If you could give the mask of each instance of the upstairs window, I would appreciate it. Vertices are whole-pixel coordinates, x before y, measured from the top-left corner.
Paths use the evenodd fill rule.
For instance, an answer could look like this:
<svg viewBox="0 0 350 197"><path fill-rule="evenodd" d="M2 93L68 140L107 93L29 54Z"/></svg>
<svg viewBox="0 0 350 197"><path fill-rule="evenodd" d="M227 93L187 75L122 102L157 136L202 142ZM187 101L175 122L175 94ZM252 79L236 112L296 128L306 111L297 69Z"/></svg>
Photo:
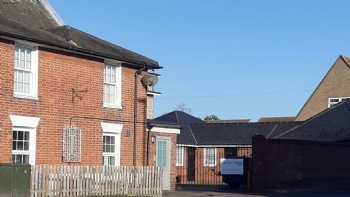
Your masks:
<svg viewBox="0 0 350 197"><path fill-rule="evenodd" d="M104 107L116 108L120 108L121 106L121 68L120 66L110 65L105 65L104 72Z"/></svg>
<svg viewBox="0 0 350 197"><path fill-rule="evenodd" d="M14 82L14 96L17 97L26 98L37 99L37 86L38 65L37 48L30 47L22 45L16 45L15 56Z"/></svg>
<svg viewBox="0 0 350 197"><path fill-rule="evenodd" d="M337 104L346 100L346 99L350 99L350 97L339 97L337 98L329 98L328 105L329 108Z"/></svg>
<svg viewBox="0 0 350 197"><path fill-rule="evenodd" d="M215 167L216 165L216 148L204 148L204 166L209 167Z"/></svg>

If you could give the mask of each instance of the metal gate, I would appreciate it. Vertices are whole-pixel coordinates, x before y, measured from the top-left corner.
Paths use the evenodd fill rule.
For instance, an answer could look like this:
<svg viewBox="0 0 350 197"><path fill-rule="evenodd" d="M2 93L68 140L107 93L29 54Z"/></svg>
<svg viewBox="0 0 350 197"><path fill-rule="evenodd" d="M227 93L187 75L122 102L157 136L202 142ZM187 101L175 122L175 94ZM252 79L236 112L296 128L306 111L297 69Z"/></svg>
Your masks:
<svg viewBox="0 0 350 197"><path fill-rule="evenodd" d="M202 190L225 191L240 188L248 187L252 150L251 146L238 146L236 147L183 147L183 160L182 165L177 164L176 189L179 190ZM235 161L242 160L242 174L224 174L223 169L223 161L227 161L230 160Z"/></svg>
<svg viewBox="0 0 350 197"><path fill-rule="evenodd" d="M18 165L4 164L0 164L0 196L3 197L29 197L30 195L30 187L31 169L29 165Z"/></svg>

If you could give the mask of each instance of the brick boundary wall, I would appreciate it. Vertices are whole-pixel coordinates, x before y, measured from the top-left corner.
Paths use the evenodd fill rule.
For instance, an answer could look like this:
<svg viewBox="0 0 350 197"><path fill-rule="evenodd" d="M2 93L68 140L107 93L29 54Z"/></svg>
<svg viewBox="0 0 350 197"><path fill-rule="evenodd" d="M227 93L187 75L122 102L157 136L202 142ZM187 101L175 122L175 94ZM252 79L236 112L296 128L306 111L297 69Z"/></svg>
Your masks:
<svg viewBox="0 0 350 197"><path fill-rule="evenodd" d="M262 191L268 189L276 189L288 187L291 187L301 182L320 182L325 181L329 183L336 180L350 180L350 157L347 156L350 154L350 144L340 143L309 142L305 141L285 140L276 140L266 139L262 136L255 136L253 139L253 145L252 182L252 191Z"/></svg>

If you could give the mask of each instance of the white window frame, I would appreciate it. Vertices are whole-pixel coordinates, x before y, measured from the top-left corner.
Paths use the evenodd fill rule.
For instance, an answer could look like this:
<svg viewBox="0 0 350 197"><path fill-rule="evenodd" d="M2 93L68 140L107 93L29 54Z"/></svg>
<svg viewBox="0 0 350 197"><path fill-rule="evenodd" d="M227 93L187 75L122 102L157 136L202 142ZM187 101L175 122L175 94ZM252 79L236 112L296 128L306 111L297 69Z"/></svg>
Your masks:
<svg viewBox="0 0 350 197"><path fill-rule="evenodd" d="M15 54L18 48L24 48L31 49L31 78L30 82L29 93L17 92L15 90L15 80L14 82L15 76L15 71L17 70L16 65L16 56L14 57L13 84L13 93L14 97L27 99L38 100L38 69L39 65L38 56L38 47L28 43L20 42L16 42L15 45Z"/></svg>
<svg viewBox="0 0 350 197"><path fill-rule="evenodd" d="M216 148L212 148L213 147L209 148L204 148L203 151L203 166L208 167L215 167L217 162L216 163L217 157L217 152ZM207 157L208 154L207 153L210 149L214 149L214 164L209 163L206 161L208 161L206 157Z"/></svg>
<svg viewBox="0 0 350 197"><path fill-rule="evenodd" d="M40 119L41 118L34 117L18 116L14 115L10 115L10 119L12 124L12 131L11 136L14 130L24 131L28 131L29 133L29 151L17 151L12 150L12 142L11 145L11 155L14 154L19 153L17 154L24 153L29 153L29 164L31 165L35 165L36 157L36 139L37 127L39 123Z"/></svg>
<svg viewBox="0 0 350 197"><path fill-rule="evenodd" d="M104 83L103 89L104 87L103 94L103 106L107 108L114 108L121 109L122 107L122 69L121 64L116 65L116 64L105 63L104 68L104 75L103 79ZM108 66L112 66L116 67L115 72L116 79L116 83L112 85L115 85L115 102L113 102L107 103L105 100L105 87L104 89L105 84L110 84L105 81L105 77L106 67Z"/></svg>
<svg viewBox="0 0 350 197"><path fill-rule="evenodd" d="M182 167L184 164L184 152L185 148L184 146L176 145L176 166Z"/></svg>
<svg viewBox="0 0 350 197"><path fill-rule="evenodd" d="M28 155L29 159L29 164L34 165L35 163L35 147L33 147L34 142L33 137L35 140L35 133L36 133L34 129L25 128L21 127L13 127L12 130L12 134L13 136L13 132L16 131L29 132L29 145L28 150L13 150L13 146L12 149L12 156L15 155L19 155L17 154L24 155ZM12 142L13 144L13 140L12 138ZM34 149L34 153L33 151Z"/></svg>
<svg viewBox="0 0 350 197"><path fill-rule="evenodd" d="M121 163L117 163L118 158L117 157L117 150L118 152L117 144L117 140L118 134L112 133L103 133L103 137L107 136L114 137L115 141L114 139L114 152L103 152L102 155L104 157L112 157L116 158L114 160L114 166L119 166L120 164ZM109 165L103 164L107 166ZM103 144L103 141L102 142Z"/></svg>
<svg viewBox="0 0 350 197"><path fill-rule="evenodd" d="M115 166L120 166L120 162L121 154L120 155L121 149L121 134L123 126L122 124L106 123L102 122L101 125L103 133L102 132L102 137L101 141L103 146L103 136L114 136L115 138L115 152L113 153L104 153L102 148L102 157L105 156L115 156Z"/></svg>
<svg viewBox="0 0 350 197"><path fill-rule="evenodd" d="M346 99L350 99L350 97L331 97L333 98L329 98L328 101L328 108L332 107L332 106L337 104L341 102ZM333 99L339 99L339 101L337 102L332 102L331 100Z"/></svg>

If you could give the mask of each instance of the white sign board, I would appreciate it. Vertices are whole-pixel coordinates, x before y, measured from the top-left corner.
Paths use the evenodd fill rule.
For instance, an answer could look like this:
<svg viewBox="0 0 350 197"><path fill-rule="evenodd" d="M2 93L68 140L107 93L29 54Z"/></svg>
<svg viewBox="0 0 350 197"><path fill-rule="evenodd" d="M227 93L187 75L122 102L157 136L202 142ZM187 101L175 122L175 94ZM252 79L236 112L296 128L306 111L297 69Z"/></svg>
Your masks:
<svg viewBox="0 0 350 197"><path fill-rule="evenodd" d="M221 174L224 175L243 175L244 173L244 160L242 159L226 159L224 158L220 160L221 164Z"/></svg>

